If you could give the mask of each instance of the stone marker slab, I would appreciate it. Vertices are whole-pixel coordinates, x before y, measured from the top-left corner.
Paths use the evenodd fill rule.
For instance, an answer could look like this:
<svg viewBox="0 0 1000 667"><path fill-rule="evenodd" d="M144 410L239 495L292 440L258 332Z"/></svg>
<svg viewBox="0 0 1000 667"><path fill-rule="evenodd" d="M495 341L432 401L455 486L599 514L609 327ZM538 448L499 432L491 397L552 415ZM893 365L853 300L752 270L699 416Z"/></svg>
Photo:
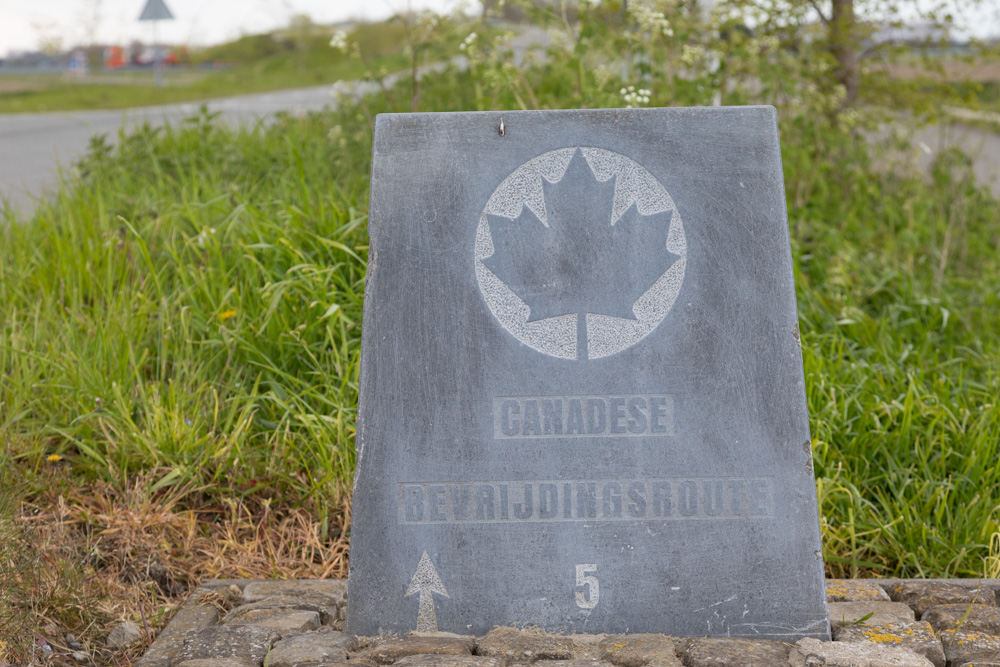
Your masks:
<svg viewBox="0 0 1000 667"><path fill-rule="evenodd" d="M770 107L381 115L375 123L369 222L370 244L365 302L347 631L360 635L417 630L481 635L495 626L522 623L568 632L651 633L791 639L829 634L791 258L775 113Z"/></svg>

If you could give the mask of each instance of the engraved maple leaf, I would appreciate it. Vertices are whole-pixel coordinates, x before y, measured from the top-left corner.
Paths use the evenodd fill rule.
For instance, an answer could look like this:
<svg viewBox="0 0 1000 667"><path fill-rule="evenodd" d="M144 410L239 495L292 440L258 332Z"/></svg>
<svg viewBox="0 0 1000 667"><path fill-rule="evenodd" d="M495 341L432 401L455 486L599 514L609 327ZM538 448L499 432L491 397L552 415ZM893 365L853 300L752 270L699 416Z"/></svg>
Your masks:
<svg viewBox="0 0 1000 667"><path fill-rule="evenodd" d="M581 152L576 150L563 177L555 183L542 178L547 226L525 205L516 219L486 214L495 252L482 263L530 307L529 322L575 313L581 320L587 312L634 320L633 305L670 267L679 258L665 249L671 218L671 210L643 216L634 202L613 225L612 216L617 175L603 182L597 179Z"/></svg>

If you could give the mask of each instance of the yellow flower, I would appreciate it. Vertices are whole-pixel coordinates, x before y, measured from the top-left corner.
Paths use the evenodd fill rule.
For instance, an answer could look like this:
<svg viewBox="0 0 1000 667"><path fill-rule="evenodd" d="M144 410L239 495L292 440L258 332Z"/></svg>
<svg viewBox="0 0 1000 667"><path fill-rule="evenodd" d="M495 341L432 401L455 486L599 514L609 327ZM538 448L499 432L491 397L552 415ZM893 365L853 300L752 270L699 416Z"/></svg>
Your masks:
<svg viewBox="0 0 1000 667"><path fill-rule="evenodd" d="M60 461L62 457L60 455L56 454L52 454L47 458L48 462L52 463L56 463Z"/></svg>
<svg viewBox="0 0 1000 667"><path fill-rule="evenodd" d="M237 310L229 310L224 312L219 315L220 320L225 321L237 315Z"/></svg>

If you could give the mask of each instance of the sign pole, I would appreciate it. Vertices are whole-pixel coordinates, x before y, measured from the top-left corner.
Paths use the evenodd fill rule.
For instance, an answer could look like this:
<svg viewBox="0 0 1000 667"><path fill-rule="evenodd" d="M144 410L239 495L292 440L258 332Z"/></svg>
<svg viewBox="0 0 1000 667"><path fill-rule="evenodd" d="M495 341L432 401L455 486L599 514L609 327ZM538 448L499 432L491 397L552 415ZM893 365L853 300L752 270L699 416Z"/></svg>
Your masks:
<svg viewBox="0 0 1000 667"><path fill-rule="evenodd" d="M160 20L172 20L174 17L163 0L147 0L146 4L139 18L139 21L151 21L153 28L153 47L154 51L153 62L153 67L157 86L162 87L165 85L158 33L158 24Z"/></svg>
<svg viewBox="0 0 1000 667"><path fill-rule="evenodd" d="M158 34L158 26L159 20L152 20L153 32L153 46L154 52L153 65L156 83L157 87L164 87L164 79L162 63L160 52Z"/></svg>

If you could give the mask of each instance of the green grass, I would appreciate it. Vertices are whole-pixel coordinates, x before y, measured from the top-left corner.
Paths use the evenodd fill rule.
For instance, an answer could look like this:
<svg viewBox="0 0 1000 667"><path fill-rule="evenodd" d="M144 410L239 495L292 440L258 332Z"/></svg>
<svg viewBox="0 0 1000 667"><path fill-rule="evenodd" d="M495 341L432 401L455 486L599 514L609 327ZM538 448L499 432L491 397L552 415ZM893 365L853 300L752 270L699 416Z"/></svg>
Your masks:
<svg viewBox="0 0 1000 667"><path fill-rule="evenodd" d="M203 116L177 127L135 132L114 149L98 140L74 177L30 218L0 227L0 427L8 453L39 467L50 453L63 455L81 479L119 480L155 469L158 489L192 484L201 494L314 499L323 512L333 511L353 473L353 443L364 271L371 115L412 98L405 83L390 98L372 97L359 106L250 129L228 129ZM992 535L1000 530L1000 309L1000 205L973 182L966 158L953 152L939 155L931 182L909 169L876 169L865 140L841 125L806 115L781 119L782 145L825 554L830 575L971 576L982 574ZM471 73L448 71L422 82L421 109L512 108L525 98L501 81L489 89ZM541 107L574 106L573 77L550 63L529 69L524 82ZM615 101L613 89L593 104Z"/></svg>
<svg viewBox="0 0 1000 667"><path fill-rule="evenodd" d="M195 54L192 63L165 71L166 87L156 87L153 71L108 73L97 70L91 83L86 79L75 81L57 75L9 76L0 79L0 113L23 113L45 111L122 108L193 101L217 97L327 84L364 77L370 72L395 71L404 68L408 61L403 55L398 26L393 24L361 25L350 34L365 56L363 61L331 48L329 35L307 37L301 40L277 39L270 34L248 36ZM223 63L222 69L203 68L200 64Z"/></svg>

